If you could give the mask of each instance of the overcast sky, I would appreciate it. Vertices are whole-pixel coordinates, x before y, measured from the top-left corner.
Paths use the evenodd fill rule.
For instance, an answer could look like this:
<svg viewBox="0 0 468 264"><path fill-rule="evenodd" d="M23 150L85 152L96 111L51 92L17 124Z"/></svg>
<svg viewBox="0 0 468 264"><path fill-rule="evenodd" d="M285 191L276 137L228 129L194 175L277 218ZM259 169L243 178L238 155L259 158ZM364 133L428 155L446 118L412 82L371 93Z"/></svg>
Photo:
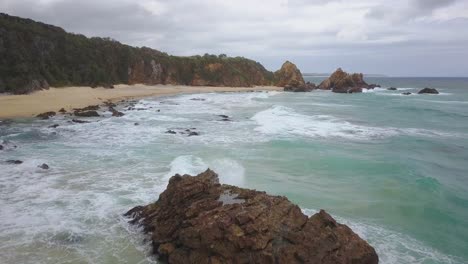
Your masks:
<svg viewBox="0 0 468 264"><path fill-rule="evenodd" d="M257 60L271 70L277 70L286 59L295 62L303 72L330 72L341 66L347 71L386 74L396 76L468 76L468 0L302 0L108 0L0 0L0 11L13 15L30 18L62 27L68 31L89 36L111 37L124 43L136 46L147 46L176 55L213 54L225 53L231 56L243 56Z"/></svg>

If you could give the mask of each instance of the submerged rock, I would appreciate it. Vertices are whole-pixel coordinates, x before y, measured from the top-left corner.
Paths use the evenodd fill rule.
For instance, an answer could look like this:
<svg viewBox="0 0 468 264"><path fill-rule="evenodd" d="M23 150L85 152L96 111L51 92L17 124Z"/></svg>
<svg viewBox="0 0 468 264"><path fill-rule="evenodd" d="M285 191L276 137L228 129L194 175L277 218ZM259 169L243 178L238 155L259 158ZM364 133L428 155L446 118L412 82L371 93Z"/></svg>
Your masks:
<svg viewBox="0 0 468 264"><path fill-rule="evenodd" d="M164 133L171 134L176 134L178 133L172 130L169 130Z"/></svg>
<svg viewBox="0 0 468 264"><path fill-rule="evenodd" d="M43 170L48 170L49 168L49 166L48 165L44 163L44 164L38 166L38 168L45 169Z"/></svg>
<svg viewBox="0 0 468 264"><path fill-rule="evenodd" d="M85 121L76 119L72 119L72 122L77 123L91 123L89 121Z"/></svg>
<svg viewBox="0 0 468 264"><path fill-rule="evenodd" d="M49 119L51 117L56 115L56 113L52 111L48 111L50 112L45 112L37 115L36 117L41 119L44 120Z"/></svg>
<svg viewBox="0 0 468 264"><path fill-rule="evenodd" d="M386 89L389 90L393 90L391 91L399 90L395 87L390 87Z"/></svg>
<svg viewBox="0 0 468 264"><path fill-rule="evenodd" d="M118 111L111 106L110 105L109 110L112 114L112 116L117 117L121 117L125 115L125 114L119 111Z"/></svg>
<svg viewBox="0 0 468 264"><path fill-rule="evenodd" d="M411 95L413 93L409 92L403 92L402 95Z"/></svg>
<svg viewBox="0 0 468 264"><path fill-rule="evenodd" d="M11 164L13 164L18 165L23 163L23 161L19 160L7 160L6 163Z"/></svg>
<svg viewBox="0 0 468 264"><path fill-rule="evenodd" d="M55 124L53 125L47 127L49 128L55 128L59 127L59 124Z"/></svg>
<svg viewBox="0 0 468 264"><path fill-rule="evenodd" d="M3 150L4 149L3 145L0 145L0 150Z"/></svg>
<svg viewBox="0 0 468 264"><path fill-rule="evenodd" d="M310 217L305 216L299 207L291 203L286 197L269 195L263 192L219 184L218 175L210 170L195 176L177 174L170 179L166 190L159 195L159 200L146 206L137 206L124 215L133 218L132 223L141 224L146 232L150 231L154 253L169 263L316 263L334 264L344 263L354 263L371 264L378 263L378 257L374 249L345 225L339 224L323 210Z"/></svg>
<svg viewBox="0 0 468 264"><path fill-rule="evenodd" d="M191 136L197 136L200 134L197 132L193 132L193 131L188 134L189 138Z"/></svg>
<svg viewBox="0 0 468 264"><path fill-rule="evenodd" d="M380 88L381 86L377 84L369 84L367 88L368 89Z"/></svg>
<svg viewBox="0 0 468 264"><path fill-rule="evenodd" d="M363 88L370 89L377 87L376 83L371 86L366 83L363 78L363 74L359 73L349 74L345 72L339 67L330 77L325 80L319 85L319 89L327 90L331 90L336 93L361 93Z"/></svg>
<svg viewBox="0 0 468 264"><path fill-rule="evenodd" d="M434 88L425 88L421 90L417 93L420 94L439 94L439 92Z"/></svg>

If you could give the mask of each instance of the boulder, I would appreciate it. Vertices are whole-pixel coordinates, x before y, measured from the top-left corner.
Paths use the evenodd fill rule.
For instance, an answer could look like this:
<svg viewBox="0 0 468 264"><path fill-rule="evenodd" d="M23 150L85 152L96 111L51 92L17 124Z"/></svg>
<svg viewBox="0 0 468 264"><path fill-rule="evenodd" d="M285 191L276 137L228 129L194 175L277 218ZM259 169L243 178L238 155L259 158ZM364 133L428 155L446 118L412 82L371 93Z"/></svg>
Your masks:
<svg viewBox="0 0 468 264"><path fill-rule="evenodd" d="M49 128L55 128L59 127L59 124L55 124L53 125L47 127Z"/></svg>
<svg viewBox="0 0 468 264"><path fill-rule="evenodd" d="M50 111L48 112L42 113L37 115L36 117L41 119L44 120L49 119L51 117L56 115L56 113L52 111Z"/></svg>
<svg viewBox="0 0 468 264"><path fill-rule="evenodd" d="M111 106L110 105L109 110L112 114L112 116L117 117L121 117L125 115L125 114L119 111L118 111Z"/></svg>
<svg viewBox="0 0 468 264"><path fill-rule="evenodd" d="M354 87L342 88L334 87L332 90L332 92L337 93L362 93L362 88L358 87Z"/></svg>
<svg viewBox="0 0 468 264"><path fill-rule="evenodd" d="M399 90L395 87L390 87L386 89L389 90L393 90L391 91Z"/></svg>
<svg viewBox="0 0 468 264"><path fill-rule="evenodd" d="M220 184L217 173L209 170L195 176L177 174L170 179L166 190L159 195L159 200L146 206L138 206L128 211L125 215L132 218L131 223L142 225L145 232L151 233L153 252L162 260L170 264L189 263L321 263L327 264L354 263L371 264L378 263L378 257L374 249L347 226L339 223L323 210L310 217L305 216L299 207L291 203L286 197L269 195L264 192Z"/></svg>
<svg viewBox="0 0 468 264"><path fill-rule="evenodd" d="M370 86L364 81L362 73L349 74L345 72L339 67L332 75L321 83L318 87L320 89L327 90L331 90L337 93L357 93L362 92L363 87L364 88L368 89L373 86L377 87L376 83Z"/></svg>
<svg viewBox="0 0 468 264"><path fill-rule="evenodd" d="M4 150L4 149L3 145L0 145L0 151L3 150Z"/></svg>
<svg viewBox="0 0 468 264"><path fill-rule="evenodd" d="M74 114L75 116L82 117L99 117L100 115L95 111L75 111Z"/></svg>
<svg viewBox="0 0 468 264"><path fill-rule="evenodd" d="M45 169L43 170L48 170L49 168L49 166L48 165L44 163L44 164L38 166L38 168Z"/></svg>
<svg viewBox="0 0 468 264"><path fill-rule="evenodd" d="M63 114L67 112L64 108L61 108L58 112L62 113Z"/></svg>
<svg viewBox="0 0 468 264"><path fill-rule="evenodd" d="M413 93L409 92L403 92L402 95L411 95Z"/></svg>
<svg viewBox="0 0 468 264"><path fill-rule="evenodd" d="M377 84L369 84L367 89L369 89L380 88L381 86Z"/></svg>
<svg viewBox="0 0 468 264"><path fill-rule="evenodd" d="M169 130L164 133L171 134L176 134L178 133L172 130Z"/></svg>
<svg viewBox="0 0 468 264"><path fill-rule="evenodd" d="M425 88L421 90L417 93L420 94L439 94L439 92L434 88Z"/></svg>
<svg viewBox="0 0 468 264"><path fill-rule="evenodd" d="M189 138L191 136L197 136L200 134L197 132L193 132L193 131L188 134Z"/></svg>
<svg viewBox="0 0 468 264"><path fill-rule="evenodd" d="M286 61L282 66L280 70L276 71L274 75L276 80L276 86L280 87L284 87L288 85L292 86L293 87L305 87L305 82L302 75L300 71L296 66L296 65L288 61Z"/></svg>

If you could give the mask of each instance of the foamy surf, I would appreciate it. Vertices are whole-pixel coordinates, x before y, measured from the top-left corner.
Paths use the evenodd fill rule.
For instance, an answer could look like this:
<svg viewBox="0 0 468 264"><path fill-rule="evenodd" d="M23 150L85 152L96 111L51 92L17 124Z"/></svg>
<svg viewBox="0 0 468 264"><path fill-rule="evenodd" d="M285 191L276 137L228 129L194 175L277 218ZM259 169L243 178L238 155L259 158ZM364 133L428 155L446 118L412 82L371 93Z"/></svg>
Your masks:
<svg viewBox="0 0 468 264"><path fill-rule="evenodd" d="M274 106L266 110L256 113L252 118L258 125L254 130L268 135L289 136L299 136L315 138L340 138L352 140L359 140L380 139L400 135L440 136L450 137L459 136L463 136L457 134L423 129L411 128L377 127L359 125L328 115L306 115L298 113L291 108L282 106Z"/></svg>
<svg viewBox="0 0 468 264"><path fill-rule="evenodd" d="M218 175L221 183L239 186L244 186L245 168L238 162L234 160L226 158L208 160L206 163L202 158L190 155L184 155L176 158L171 162L170 167L170 171L166 175L167 179L176 174L182 175L187 174L194 176L202 172L203 172L209 168L215 171Z"/></svg>

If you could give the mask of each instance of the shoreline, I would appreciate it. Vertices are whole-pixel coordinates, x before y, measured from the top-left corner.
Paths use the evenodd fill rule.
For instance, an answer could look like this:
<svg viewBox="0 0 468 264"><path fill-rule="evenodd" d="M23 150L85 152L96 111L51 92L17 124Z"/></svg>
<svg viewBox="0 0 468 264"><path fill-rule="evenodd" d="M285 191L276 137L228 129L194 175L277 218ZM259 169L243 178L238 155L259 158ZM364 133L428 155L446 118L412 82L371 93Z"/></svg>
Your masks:
<svg viewBox="0 0 468 264"><path fill-rule="evenodd" d="M165 85L149 85L138 84L134 85L115 85L114 89L83 87L50 88L49 90L43 90L24 95L0 95L0 119L36 117L38 114L50 111L56 112L62 108L69 111L75 108L80 108L96 104L100 105L107 101L116 102L121 100L134 99L139 99L149 97L169 96L183 94L192 94L216 92L237 92L260 91L282 91L283 87L267 86L243 87L223 87L201 86Z"/></svg>

